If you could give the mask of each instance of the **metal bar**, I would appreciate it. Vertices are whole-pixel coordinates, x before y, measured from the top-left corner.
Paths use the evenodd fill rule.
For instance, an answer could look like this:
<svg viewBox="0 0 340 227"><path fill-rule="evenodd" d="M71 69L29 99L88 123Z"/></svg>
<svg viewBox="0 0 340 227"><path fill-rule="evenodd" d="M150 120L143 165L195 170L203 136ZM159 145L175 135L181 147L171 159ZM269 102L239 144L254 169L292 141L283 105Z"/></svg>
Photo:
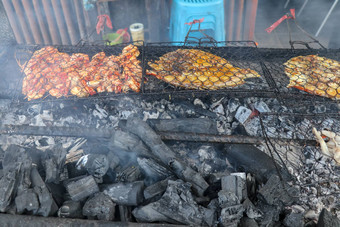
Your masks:
<svg viewBox="0 0 340 227"><path fill-rule="evenodd" d="M67 29L64 23L65 23L64 18L63 11L62 13L61 8L60 1L54 0L50 1L52 2L53 10L55 14L55 16L59 30L59 32L61 36L62 43L63 45L67 45L71 44L68 36Z"/></svg>
<svg viewBox="0 0 340 227"><path fill-rule="evenodd" d="M11 26L17 42L19 44L24 44L25 42L24 37L23 39L22 31L19 27L17 19L15 16L15 12L13 8L10 0L2 0L5 10L9 20L9 22Z"/></svg>
<svg viewBox="0 0 340 227"><path fill-rule="evenodd" d="M21 5L19 1L20 0L12 0L13 4L16 14L20 22L21 28L22 30L27 44L34 44L34 40L32 36L31 35L31 31L29 31L29 27L26 22L26 19L24 15L25 15Z"/></svg>
<svg viewBox="0 0 340 227"><path fill-rule="evenodd" d="M257 12L258 0L248 0L247 2L246 9L246 13L247 19L245 19L245 37L242 39L247 40L253 40L254 38L255 27L256 17Z"/></svg>
<svg viewBox="0 0 340 227"><path fill-rule="evenodd" d="M303 4L299 10L299 13L298 11L297 16L301 16L300 15L304 9L307 4L309 0L305 0Z"/></svg>
<svg viewBox="0 0 340 227"><path fill-rule="evenodd" d="M96 138L110 138L114 131L110 129L99 129L84 127L71 128L69 127L58 127L54 126L46 127L35 126L17 125L4 125L0 127L0 134L18 135L39 136L50 136L73 137ZM157 131L157 134L164 140L191 141L198 142L223 143L244 144L260 144L266 140L262 137L255 137L239 135L221 135L200 133L180 132L171 132ZM279 138L270 138L270 140L275 140L287 142L293 142L302 145L309 145L314 146L318 143L314 140L283 139Z"/></svg>
<svg viewBox="0 0 340 227"><path fill-rule="evenodd" d="M71 40L72 45L73 45L77 44L80 38L79 35L78 31L75 26L74 23L74 18L77 18L73 16L71 12L71 8L70 4L73 4L68 0L61 0L61 5L65 18L67 29L69 36Z"/></svg>
<svg viewBox="0 0 340 227"><path fill-rule="evenodd" d="M229 24L228 33L228 39L229 41L233 40L233 31L234 23L233 25L234 21L233 23L234 16L235 0L230 0L229 9L229 17L228 26Z"/></svg>
<svg viewBox="0 0 340 227"><path fill-rule="evenodd" d="M321 31L328 19L330 15L334 9L338 2L338 0L335 0L333 4L327 14L318 30L315 35L317 37Z"/></svg>
<svg viewBox="0 0 340 227"><path fill-rule="evenodd" d="M237 25L236 36L236 40L241 40L241 34L243 18L244 2L244 0L239 0L238 3L238 14Z"/></svg>
<svg viewBox="0 0 340 227"><path fill-rule="evenodd" d="M290 2L290 0L287 0L284 6L285 10Z"/></svg>
<svg viewBox="0 0 340 227"><path fill-rule="evenodd" d="M49 0L44 0L43 2L42 0L43 9L44 9L48 25L48 29L49 29L52 41L54 45L57 45L62 44L61 39L59 34L57 25L54 18L54 14L51 8L51 4Z"/></svg>
<svg viewBox="0 0 340 227"><path fill-rule="evenodd" d="M36 14L33 9L32 4L30 0L22 0L22 2L25 12L26 13L28 22L32 31L34 40L36 44L43 44L43 39L39 28L37 25Z"/></svg>
<svg viewBox="0 0 340 227"><path fill-rule="evenodd" d="M48 28L46 27L45 18L46 18L42 11L42 8L40 3L39 0L32 0L33 5L35 12L39 25L42 35L44 43L45 44L50 44L52 43Z"/></svg>
<svg viewBox="0 0 340 227"><path fill-rule="evenodd" d="M86 33L84 21L84 19L82 15L82 7L79 2L78 0L73 0L73 3L75 7L76 16L77 18L78 28L80 33L80 37L81 39L85 37Z"/></svg>

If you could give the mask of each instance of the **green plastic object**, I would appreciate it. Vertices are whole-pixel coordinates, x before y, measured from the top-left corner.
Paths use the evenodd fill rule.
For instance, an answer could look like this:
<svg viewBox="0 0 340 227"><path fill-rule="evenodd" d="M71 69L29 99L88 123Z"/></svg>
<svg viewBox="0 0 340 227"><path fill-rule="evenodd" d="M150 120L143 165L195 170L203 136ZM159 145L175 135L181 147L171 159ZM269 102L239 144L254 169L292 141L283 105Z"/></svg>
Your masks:
<svg viewBox="0 0 340 227"><path fill-rule="evenodd" d="M106 45L114 45L121 44L123 41L123 36L120 36L120 34L114 33L110 33L103 35L103 40L106 41Z"/></svg>

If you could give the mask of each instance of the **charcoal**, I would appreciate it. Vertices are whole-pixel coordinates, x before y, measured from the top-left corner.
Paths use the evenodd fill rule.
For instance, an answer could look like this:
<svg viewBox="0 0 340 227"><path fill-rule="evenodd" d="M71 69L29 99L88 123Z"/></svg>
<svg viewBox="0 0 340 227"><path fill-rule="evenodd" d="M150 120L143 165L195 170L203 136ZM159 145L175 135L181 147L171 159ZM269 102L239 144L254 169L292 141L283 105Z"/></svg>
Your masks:
<svg viewBox="0 0 340 227"><path fill-rule="evenodd" d="M37 168L34 165L31 171L31 178L32 184L34 191L38 196L40 206L37 212L37 214L45 217L52 215L53 215L57 212L58 208L52 196L38 172Z"/></svg>
<svg viewBox="0 0 340 227"><path fill-rule="evenodd" d="M137 118L132 118L132 117L127 120L126 128L131 132L139 136L151 150L153 155L159 158L164 164L169 165L179 178L192 183L193 187L198 195L203 195L203 193L208 186L208 185L201 175L189 167L185 162L178 159L175 154L169 147L164 144L160 138L151 128L147 123Z"/></svg>
<svg viewBox="0 0 340 227"><path fill-rule="evenodd" d="M159 181L156 183L145 188L144 192L144 196L145 200L148 200L156 197L162 195L165 191L167 187L169 179L170 180L175 180L175 177L171 176L161 181Z"/></svg>
<svg viewBox="0 0 340 227"><path fill-rule="evenodd" d="M257 101L254 105L254 108L261 113L266 113L271 111L267 104L265 102L261 101L258 102Z"/></svg>
<svg viewBox="0 0 340 227"><path fill-rule="evenodd" d="M221 208L224 208L240 204L240 200L239 199L236 195L235 193L228 191L222 190L218 192L218 196L219 204Z"/></svg>
<svg viewBox="0 0 340 227"><path fill-rule="evenodd" d="M179 223L196 226L208 225L211 226L214 224L216 219L214 210L211 210L198 205L194 200L190 190L192 184L188 183L185 183L181 180L174 181L170 180L168 182L168 186L165 192L159 201L154 202L142 207L139 207L133 210L133 214L135 218L139 221L143 222L147 221L148 222L165 221L171 223Z"/></svg>
<svg viewBox="0 0 340 227"><path fill-rule="evenodd" d="M149 120L147 121L152 128L156 131L160 131L181 132L204 133L209 134L217 134L217 129L216 122L211 120L208 118L178 118L174 119L169 119L153 120Z"/></svg>
<svg viewBox="0 0 340 227"><path fill-rule="evenodd" d="M227 192L230 192L237 197L240 202L242 202L247 196L247 192L246 183L245 179L242 179L241 177L233 175L229 175L231 176L226 176L222 177L221 181L222 189L223 190Z"/></svg>
<svg viewBox="0 0 340 227"><path fill-rule="evenodd" d="M259 183L263 183L267 181L272 174L278 174L274 163L271 157L266 154L255 147L251 145L243 144L231 144L225 146L226 150L226 154L228 161L236 167L236 168L244 170L245 172L249 172L254 175L256 179ZM288 178L288 174L283 169L278 167L280 172L283 177Z"/></svg>
<svg viewBox="0 0 340 227"><path fill-rule="evenodd" d="M72 200L77 201L79 201L99 191L99 188L93 176L89 176L83 177L79 179L75 180L70 179L68 183L66 183L66 189L70 196Z"/></svg>
<svg viewBox="0 0 340 227"><path fill-rule="evenodd" d="M142 174L139 166L131 165L132 166L128 166L122 169L116 170L116 181L119 182L132 182L136 181L141 180L142 176Z"/></svg>
<svg viewBox="0 0 340 227"><path fill-rule="evenodd" d="M268 205L262 202L259 202L256 207L260 210L261 210L262 214L263 214L259 221L258 221L260 226L276 226L275 224L278 220L279 222L280 214L283 209L279 206Z"/></svg>
<svg viewBox="0 0 340 227"><path fill-rule="evenodd" d="M120 221L123 222L132 222L133 220L132 212L132 208L130 206L126 206L120 205L118 206L119 210Z"/></svg>
<svg viewBox="0 0 340 227"><path fill-rule="evenodd" d="M235 114L235 118L242 124L244 124L248 119L251 115L252 114L252 110L249 109L243 106L240 106L237 110L237 112Z"/></svg>
<svg viewBox="0 0 340 227"><path fill-rule="evenodd" d="M241 218L243 217L244 207L241 205L233 205L235 206L230 206L222 209L220 218L219 219L222 225L223 226L227 227L231 226L233 227L237 227L239 223Z"/></svg>
<svg viewBox="0 0 340 227"><path fill-rule="evenodd" d="M69 201L65 201L59 209L58 212L58 217L67 218L83 218L82 209L82 203L78 201L68 200Z"/></svg>
<svg viewBox="0 0 340 227"><path fill-rule="evenodd" d="M340 226L340 219L333 215L328 211L324 208L323 208L319 216L318 223L317 222L317 227L336 227Z"/></svg>
<svg viewBox="0 0 340 227"><path fill-rule="evenodd" d="M115 216L115 208L116 204L110 199L110 197L101 192L100 192L96 194L91 198L87 200L83 208L83 215L89 217L87 218L92 219L95 217L99 220L103 220L110 221L114 220Z"/></svg>
<svg viewBox="0 0 340 227"><path fill-rule="evenodd" d="M248 217L252 219L256 219L256 220L262 217L263 215L261 210L260 210L256 207L255 206L249 199L248 197L242 204L245 209L245 212L247 216Z"/></svg>
<svg viewBox="0 0 340 227"><path fill-rule="evenodd" d="M121 130L118 130L114 131L109 143L109 146L111 150L116 151L116 150L120 152L122 151L131 152L142 155L148 155L149 153L148 149L139 137L129 132L126 132Z"/></svg>
<svg viewBox="0 0 340 227"><path fill-rule="evenodd" d="M291 205L298 200L299 196L299 192L297 188L292 187L288 186L286 183L281 182L280 178L276 175L272 175L263 187L259 190L258 195L258 196L261 200L266 202L268 205L285 206L289 206Z"/></svg>
<svg viewBox="0 0 340 227"><path fill-rule="evenodd" d="M105 154L89 154L81 157L78 161L76 165L76 168L80 169L78 170L84 169L91 175L95 177L95 178L99 178L105 175L108 170L109 166L109 162Z"/></svg>
<svg viewBox="0 0 340 227"><path fill-rule="evenodd" d="M20 167L21 166L14 166L13 169L5 168L8 170L4 171L4 174L0 180L0 212L5 212L7 208L10 204L13 196L16 192L17 188L16 189L17 183L17 172L19 171Z"/></svg>
<svg viewBox="0 0 340 227"><path fill-rule="evenodd" d="M59 208L62 205L65 200L65 196L66 190L63 184L45 183L49 191L52 195L54 199Z"/></svg>
<svg viewBox="0 0 340 227"><path fill-rule="evenodd" d="M168 168L151 158L142 157L138 157L137 160L140 167L144 175L147 179L147 181L149 184L149 185L154 183L165 179L173 174Z"/></svg>
<svg viewBox="0 0 340 227"><path fill-rule="evenodd" d="M239 227L257 227L259 226L257 222L255 220L248 217L242 217L239 224Z"/></svg>
<svg viewBox="0 0 340 227"><path fill-rule="evenodd" d="M284 218L283 223L285 226L294 227L302 227L304 226L303 213L291 213L289 214Z"/></svg>
<svg viewBox="0 0 340 227"><path fill-rule="evenodd" d="M23 192L15 198L15 203L17 211L18 214L22 214L26 209L26 211L30 211L34 214L38 212L39 207L39 203L37 194L35 193L33 189L29 189Z"/></svg>
<svg viewBox="0 0 340 227"><path fill-rule="evenodd" d="M109 185L106 188L103 192L111 198L111 200L119 205L136 206L143 202L144 197L143 196L144 183L141 181L134 181L136 182L128 183L117 183Z"/></svg>
<svg viewBox="0 0 340 227"><path fill-rule="evenodd" d="M53 148L53 150L46 150L41 158L42 159L42 163L44 167L46 175L45 178L45 182L50 183L54 183L58 184L64 177L60 175L64 175L64 165L67 152L62 146L63 145L58 145Z"/></svg>

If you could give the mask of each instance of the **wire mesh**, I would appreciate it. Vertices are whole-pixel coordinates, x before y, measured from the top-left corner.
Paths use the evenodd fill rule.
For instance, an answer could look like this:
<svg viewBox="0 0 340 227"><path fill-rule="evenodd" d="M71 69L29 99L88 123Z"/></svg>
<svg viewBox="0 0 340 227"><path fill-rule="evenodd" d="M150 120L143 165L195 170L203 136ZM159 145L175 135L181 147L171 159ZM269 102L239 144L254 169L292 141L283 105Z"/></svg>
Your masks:
<svg viewBox="0 0 340 227"><path fill-rule="evenodd" d="M315 100L323 101L322 97L330 98L334 100L340 100L340 62L339 64L340 56L340 52L337 50L329 50L315 49L311 50L301 49L297 50L277 49L261 49L260 52L266 67L274 80L278 90L282 93L291 93L313 96Z"/></svg>
<svg viewBox="0 0 340 227"><path fill-rule="evenodd" d="M267 81L261 66L260 59L257 48L253 47L251 42L225 42L223 47L207 47L179 46L181 43L151 43L146 45L145 50L145 54L143 67L146 69L146 76L147 82L144 87L145 93L151 93L155 92L160 93L167 92L188 90L192 91L203 90L217 90L221 92L232 89L245 91L256 90L271 90L270 86Z"/></svg>
<svg viewBox="0 0 340 227"><path fill-rule="evenodd" d="M131 45L117 45L115 46L49 46L45 47L39 46L32 48L33 55L27 60L23 67L22 86L20 86L22 95L18 95L17 99L38 100L42 100L52 98L66 98L75 97L79 98L96 97L104 97L119 93L139 92L142 79L141 57L142 50L139 50L137 46Z"/></svg>

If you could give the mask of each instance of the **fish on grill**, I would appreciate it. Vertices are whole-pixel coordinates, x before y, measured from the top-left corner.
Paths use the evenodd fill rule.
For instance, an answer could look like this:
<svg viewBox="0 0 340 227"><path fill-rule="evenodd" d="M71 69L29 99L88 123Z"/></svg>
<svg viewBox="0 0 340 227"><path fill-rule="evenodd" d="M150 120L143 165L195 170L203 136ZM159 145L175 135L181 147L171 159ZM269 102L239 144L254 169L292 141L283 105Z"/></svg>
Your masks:
<svg viewBox="0 0 340 227"><path fill-rule="evenodd" d="M157 60L152 62L148 62L148 65L153 69L147 70L147 74L155 76L157 78L173 85L190 89L202 89L215 90L228 87L234 87L246 83L245 79L249 78L260 77L260 75L255 71L251 69L244 69L233 66L230 62L223 58L201 50L193 49L179 49L175 51L166 53Z"/></svg>
<svg viewBox="0 0 340 227"><path fill-rule="evenodd" d="M305 56L300 56L294 57L284 63L286 75L290 78L290 82L287 86L288 88L293 87L306 92L316 95L334 99L340 99L340 62L325 57L321 57L317 55L309 55Z"/></svg>

